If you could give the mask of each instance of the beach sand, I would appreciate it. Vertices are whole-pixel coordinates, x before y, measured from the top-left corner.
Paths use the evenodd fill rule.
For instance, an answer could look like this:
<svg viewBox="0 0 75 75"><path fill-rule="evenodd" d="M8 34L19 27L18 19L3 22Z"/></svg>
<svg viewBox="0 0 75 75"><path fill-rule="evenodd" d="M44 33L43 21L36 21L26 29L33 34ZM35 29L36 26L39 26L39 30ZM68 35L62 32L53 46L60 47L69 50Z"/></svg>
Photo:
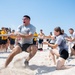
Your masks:
<svg viewBox="0 0 75 75"><path fill-rule="evenodd" d="M73 68L68 69L64 70L56 70L56 66L54 65L53 64L52 60L50 60L49 55L49 50L46 50L42 51L38 51L34 57L29 61L29 67L25 68L24 62L26 57L28 56L28 53L23 52L19 54L14 57L12 62L8 65L8 67L4 69L0 69L0 75L75 75L75 66L74 68L75 61L75 57L72 59L68 59L65 64L66 65L73 65ZM0 53L0 66L1 68L4 64L6 59L10 53L10 52L5 53L7 52L3 53Z"/></svg>

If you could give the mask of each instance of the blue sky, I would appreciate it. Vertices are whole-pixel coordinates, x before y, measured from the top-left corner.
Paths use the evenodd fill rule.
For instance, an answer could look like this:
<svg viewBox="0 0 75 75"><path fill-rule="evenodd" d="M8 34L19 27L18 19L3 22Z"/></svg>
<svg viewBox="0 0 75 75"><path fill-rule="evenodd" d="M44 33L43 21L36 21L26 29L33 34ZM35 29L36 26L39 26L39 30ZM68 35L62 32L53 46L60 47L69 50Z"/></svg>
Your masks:
<svg viewBox="0 0 75 75"><path fill-rule="evenodd" d="M27 15L26 14L30 16L31 18L31 24L33 24L36 28L36 30L39 34L40 29L43 29L43 31L47 36L55 27L59 26L66 31L64 32L68 34L69 34L68 31L68 30L70 27L74 29L75 31L75 0L0 0L0 29L2 26L7 27L11 27L11 29L15 29L16 30L18 26L22 24L22 19L23 15Z"/></svg>

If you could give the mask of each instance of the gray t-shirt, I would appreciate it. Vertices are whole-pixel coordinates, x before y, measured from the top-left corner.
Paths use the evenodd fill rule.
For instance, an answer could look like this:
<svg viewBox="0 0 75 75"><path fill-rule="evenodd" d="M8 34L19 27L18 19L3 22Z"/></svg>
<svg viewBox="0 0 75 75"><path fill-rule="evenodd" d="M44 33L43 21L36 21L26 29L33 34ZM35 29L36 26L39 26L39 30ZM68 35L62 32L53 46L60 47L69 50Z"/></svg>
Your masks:
<svg viewBox="0 0 75 75"><path fill-rule="evenodd" d="M68 36L65 32L62 36L65 38L68 37Z"/></svg>
<svg viewBox="0 0 75 75"><path fill-rule="evenodd" d="M64 36L60 35L56 37L56 42L54 43L58 45L58 47L59 51L65 49L67 51L68 51L68 47L66 43L66 40L62 37Z"/></svg>
<svg viewBox="0 0 75 75"><path fill-rule="evenodd" d="M29 24L28 26L22 25L19 26L17 30L19 32L26 35L29 34L34 34L36 31L36 29L33 25ZM27 44L32 44L33 42L33 37L31 38L21 38L20 42L18 43L22 44L29 43Z"/></svg>

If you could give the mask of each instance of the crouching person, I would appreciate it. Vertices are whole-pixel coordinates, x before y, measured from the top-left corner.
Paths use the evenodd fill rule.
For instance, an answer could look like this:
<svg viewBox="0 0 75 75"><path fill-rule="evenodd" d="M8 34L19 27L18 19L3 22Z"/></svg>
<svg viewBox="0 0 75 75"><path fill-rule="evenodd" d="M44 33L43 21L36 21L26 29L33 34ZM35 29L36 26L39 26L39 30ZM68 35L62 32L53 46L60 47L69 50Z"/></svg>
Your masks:
<svg viewBox="0 0 75 75"><path fill-rule="evenodd" d="M64 65L65 63L66 58L67 59L69 55L68 51L68 47L65 40L62 35L61 30L61 28L60 27L56 27L54 30L54 33L56 37L56 41L55 44L51 44L47 42L43 42L44 44L48 44L49 46L53 48L54 49L50 51L52 52L50 52L53 60L54 62L55 64L56 63L56 68L58 70L66 69L70 67L71 66L66 66ZM54 55L58 56L58 59L57 64L55 60L55 59Z"/></svg>

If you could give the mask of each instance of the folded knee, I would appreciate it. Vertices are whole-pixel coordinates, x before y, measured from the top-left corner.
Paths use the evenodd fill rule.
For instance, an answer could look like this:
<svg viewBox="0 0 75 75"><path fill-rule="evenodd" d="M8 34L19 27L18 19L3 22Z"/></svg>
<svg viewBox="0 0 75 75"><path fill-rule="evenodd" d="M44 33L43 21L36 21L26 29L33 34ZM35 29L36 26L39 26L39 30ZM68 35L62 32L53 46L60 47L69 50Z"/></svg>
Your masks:
<svg viewBox="0 0 75 75"><path fill-rule="evenodd" d="M50 53L53 55L54 55L54 53L51 49Z"/></svg>

